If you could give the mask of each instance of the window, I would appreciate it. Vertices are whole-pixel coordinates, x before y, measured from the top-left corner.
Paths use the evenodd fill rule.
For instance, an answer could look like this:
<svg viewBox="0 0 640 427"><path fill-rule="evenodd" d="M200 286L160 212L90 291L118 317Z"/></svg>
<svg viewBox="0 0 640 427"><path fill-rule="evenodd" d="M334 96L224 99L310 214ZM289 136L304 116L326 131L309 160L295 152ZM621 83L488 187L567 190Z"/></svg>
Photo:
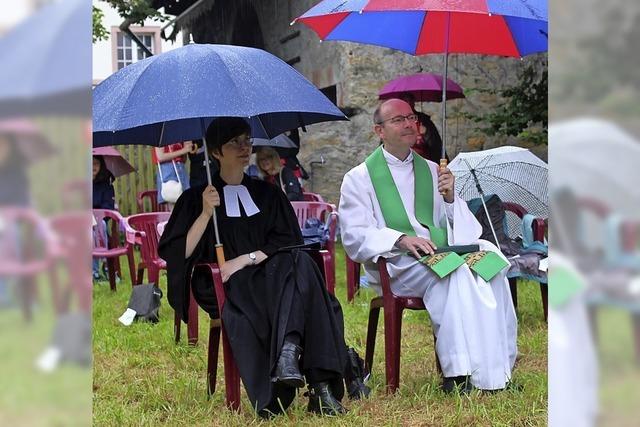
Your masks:
<svg viewBox="0 0 640 427"><path fill-rule="evenodd" d="M146 52L135 43L126 33L118 32L117 35L117 70L121 69L128 65L143 59L149 56ZM154 52L154 33L136 33L136 35L145 46L152 52Z"/></svg>

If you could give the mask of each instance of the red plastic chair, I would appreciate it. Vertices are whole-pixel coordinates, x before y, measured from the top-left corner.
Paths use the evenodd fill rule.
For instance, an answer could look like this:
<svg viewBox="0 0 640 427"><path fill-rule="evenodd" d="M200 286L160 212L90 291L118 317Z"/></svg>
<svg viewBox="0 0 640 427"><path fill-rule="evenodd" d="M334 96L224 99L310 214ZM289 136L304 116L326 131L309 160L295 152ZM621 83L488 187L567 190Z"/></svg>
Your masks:
<svg viewBox="0 0 640 427"><path fill-rule="evenodd" d="M93 214L96 221L99 225L106 218L111 219L111 232L108 237L108 241L98 241L98 246L94 247L92 254L94 258L107 258L109 281L111 290L116 292L116 270L119 270L119 257L126 255L129 265L129 269L132 287L136 282L135 263L133 249L133 244L125 240L124 246L120 244L120 226L125 221L118 211L102 209L93 209ZM98 233L98 236L104 237L102 233Z"/></svg>
<svg viewBox="0 0 640 427"><path fill-rule="evenodd" d="M298 220L299 226L303 227L307 219L312 218L316 218L329 225L329 237L326 243L326 252L320 251L320 255L323 259L323 263L321 267L327 282L327 288L331 294L335 294L335 240L338 222L338 214L335 205L323 202L295 202L291 202Z"/></svg>
<svg viewBox="0 0 640 427"><path fill-rule="evenodd" d="M57 304L60 312L67 311L71 294L75 293L78 297L80 310L89 313L91 312L92 285L91 264L89 256L92 247L91 230L93 219L89 212L83 211L81 212L71 212L50 218L49 222L57 237L55 253L58 259L63 261L67 269L68 282L62 300ZM57 276L54 268L52 272L52 282L57 289Z"/></svg>
<svg viewBox="0 0 640 427"><path fill-rule="evenodd" d="M159 284L159 276L161 270L166 270L166 263L158 254L158 248L159 236L157 227L160 222L168 221L171 213L167 212L155 212L149 213L136 214L125 218L125 225L128 230L127 234L129 242L134 242L140 244L141 261L138 265L138 274L136 284L142 284L144 277L144 270L148 270L148 276L149 282ZM190 295L189 308L189 319L187 326L188 342L193 345L197 344L198 338L198 307L192 295ZM180 337L181 315L176 311L174 321L174 327L175 341L179 343Z"/></svg>
<svg viewBox="0 0 640 427"><path fill-rule="evenodd" d="M40 273L48 271L54 262L54 246L53 237L46 226L46 223L37 212L29 208L15 207L2 207L0 211L0 277L19 278L20 282L18 290L21 296L24 318L28 321L32 320L31 304L36 295L36 278ZM54 305L58 308L58 291L57 282L52 281Z"/></svg>
<svg viewBox="0 0 640 427"><path fill-rule="evenodd" d="M303 197L304 201L315 202L325 202L321 195L316 193L307 192L303 192Z"/></svg>
<svg viewBox="0 0 640 427"><path fill-rule="evenodd" d="M546 226L544 220L536 217L532 224L533 232L533 236L536 241L544 242ZM525 208L518 204L511 202L502 202L505 210L513 213L521 219L523 219L527 212ZM545 321L547 321L548 311L548 285L545 283L540 283L541 298L543 307L543 313ZM517 284L518 278L514 277L512 278L508 278L513 303L516 310L518 305L517 294Z"/></svg>
<svg viewBox="0 0 640 427"><path fill-rule="evenodd" d="M384 307L385 361L385 367L387 391L392 394L399 388L400 366L402 314L405 309L416 310L426 310L422 298L414 297L401 297L392 293L390 286L390 280L386 266L386 259L381 257L378 261L378 267L383 295L372 299L370 303L365 359L365 371L371 372L376 339L377 327L380 309ZM361 264L353 261L346 256L348 270L352 272L351 280L359 281ZM441 368L436 353L436 366L441 374ZM435 348L435 334L434 336L434 350Z"/></svg>
<svg viewBox="0 0 640 427"><path fill-rule="evenodd" d="M167 203L160 204L158 203L157 190L153 189L151 190L146 190L138 192L136 199L138 213L143 213L147 212L144 207L145 199L148 199L151 207L151 212L162 212L169 211L169 207Z"/></svg>
<svg viewBox="0 0 640 427"><path fill-rule="evenodd" d="M346 258L346 268L347 298L348 302L353 302L354 298L360 287L359 279L360 275L360 265ZM546 227L544 220L540 218L536 218L533 222L533 236L536 241L544 241ZM515 203L507 202L503 202L505 211L512 212L522 219L527 212L523 207ZM545 321L547 318L548 308L548 288L547 284L541 283L541 294ZM514 307L517 308L517 278L510 278L509 281Z"/></svg>
<svg viewBox="0 0 640 427"><path fill-rule="evenodd" d="M238 410L240 406L240 378L239 373L221 318L210 319L210 324L209 339L207 357L207 392L209 396L215 392L216 384L218 353L221 334L222 335L224 372L225 378L226 397L225 399L227 407L233 410ZM194 273L198 270L202 270L211 275L214 285L218 308L219 313L222 313L225 301L225 294L221 275L217 264L213 263L211 264L199 264L194 267ZM192 304L196 304L194 300Z"/></svg>
<svg viewBox="0 0 640 427"><path fill-rule="evenodd" d="M240 406L240 379L239 372L220 317L210 321L210 328L207 361L207 387L208 395L214 394L216 383L218 353L220 336L222 332L223 354L223 360L225 372L226 402L227 407L234 410L238 410ZM214 284L215 293L219 309L219 313L222 313L226 297L223 284L218 265L215 263L202 263L194 266L194 273L201 269L210 275ZM329 251L323 250L310 252L310 254L320 269L326 282L326 271L322 268L326 263L326 259Z"/></svg>

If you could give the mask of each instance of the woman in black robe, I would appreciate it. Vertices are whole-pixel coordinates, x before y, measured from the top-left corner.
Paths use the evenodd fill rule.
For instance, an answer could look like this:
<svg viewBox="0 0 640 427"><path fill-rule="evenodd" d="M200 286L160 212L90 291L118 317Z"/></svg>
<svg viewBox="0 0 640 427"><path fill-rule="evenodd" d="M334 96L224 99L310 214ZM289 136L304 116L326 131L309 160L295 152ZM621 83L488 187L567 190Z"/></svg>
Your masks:
<svg viewBox="0 0 640 427"><path fill-rule="evenodd" d="M342 313L338 301L327 292L320 271L310 256L300 249L285 249L304 243L293 209L284 193L271 184L251 179L242 172L251 155L250 129L245 120L237 118L218 118L208 127L206 136L212 154L220 164L220 170L214 177L212 186L193 187L182 194L175 206L159 245L159 255L167 261L169 303L187 320L189 290L186 285L195 262L216 262L214 230L210 217L216 208L218 227L226 261L221 268L226 297L222 318L243 382L252 405L262 417L280 413L288 407L295 396L295 389L304 385L303 374L309 386L309 410L331 415L345 412L340 402L344 392L342 381L348 359L344 342ZM218 315L213 283L206 276L194 274L190 282L196 302L214 318Z"/></svg>

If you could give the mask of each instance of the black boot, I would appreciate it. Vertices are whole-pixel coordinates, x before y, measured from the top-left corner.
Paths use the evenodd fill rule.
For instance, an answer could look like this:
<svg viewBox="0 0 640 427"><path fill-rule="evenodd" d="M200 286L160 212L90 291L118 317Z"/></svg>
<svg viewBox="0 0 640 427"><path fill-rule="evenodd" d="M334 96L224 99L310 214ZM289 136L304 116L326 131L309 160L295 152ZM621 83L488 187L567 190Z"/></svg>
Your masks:
<svg viewBox="0 0 640 427"><path fill-rule="evenodd" d="M299 368L299 359L302 349L298 346L285 340L275 370L275 374L271 381L283 383L289 386L299 388L304 386L305 382Z"/></svg>
<svg viewBox="0 0 640 427"><path fill-rule="evenodd" d="M330 386L328 382L321 382L314 384L309 385L309 402L307 410L310 412L316 413L328 416L334 416L347 413L347 412L340 402L335 398L331 392Z"/></svg>
<svg viewBox="0 0 640 427"><path fill-rule="evenodd" d="M457 390L461 394L466 394L470 393L474 389L469 376L459 376L455 377L445 377L442 385L442 389L445 393L450 394Z"/></svg>

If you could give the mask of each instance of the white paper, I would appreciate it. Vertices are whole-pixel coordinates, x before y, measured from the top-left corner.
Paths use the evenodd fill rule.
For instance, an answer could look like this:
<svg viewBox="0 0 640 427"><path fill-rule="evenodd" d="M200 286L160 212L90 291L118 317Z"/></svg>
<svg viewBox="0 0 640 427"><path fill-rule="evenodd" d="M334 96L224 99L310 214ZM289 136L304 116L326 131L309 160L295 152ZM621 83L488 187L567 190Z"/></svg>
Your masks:
<svg viewBox="0 0 640 427"><path fill-rule="evenodd" d="M36 366L41 370L45 372L52 372L58 365L62 355L61 349L52 346L47 348L43 353L36 361Z"/></svg>
<svg viewBox="0 0 640 427"><path fill-rule="evenodd" d="M127 309L119 319L118 319L123 325L128 326L132 324L136 315L137 314L135 310L128 308Z"/></svg>
<svg viewBox="0 0 640 427"><path fill-rule="evenodd" d="M542 271L547 272L548 270L548 257L541 259L539 263L539 270Z"/></svg>
<svg viewBox="0 0 640 427"><path fill-rule="evenodd" d="M239 202L241 203L247 215L248 216L252 216L260 212L260 211L252 199L246 187L242 185L228 185L223 188L227 217L240 217L241 215L239 206Z"/></svg>

